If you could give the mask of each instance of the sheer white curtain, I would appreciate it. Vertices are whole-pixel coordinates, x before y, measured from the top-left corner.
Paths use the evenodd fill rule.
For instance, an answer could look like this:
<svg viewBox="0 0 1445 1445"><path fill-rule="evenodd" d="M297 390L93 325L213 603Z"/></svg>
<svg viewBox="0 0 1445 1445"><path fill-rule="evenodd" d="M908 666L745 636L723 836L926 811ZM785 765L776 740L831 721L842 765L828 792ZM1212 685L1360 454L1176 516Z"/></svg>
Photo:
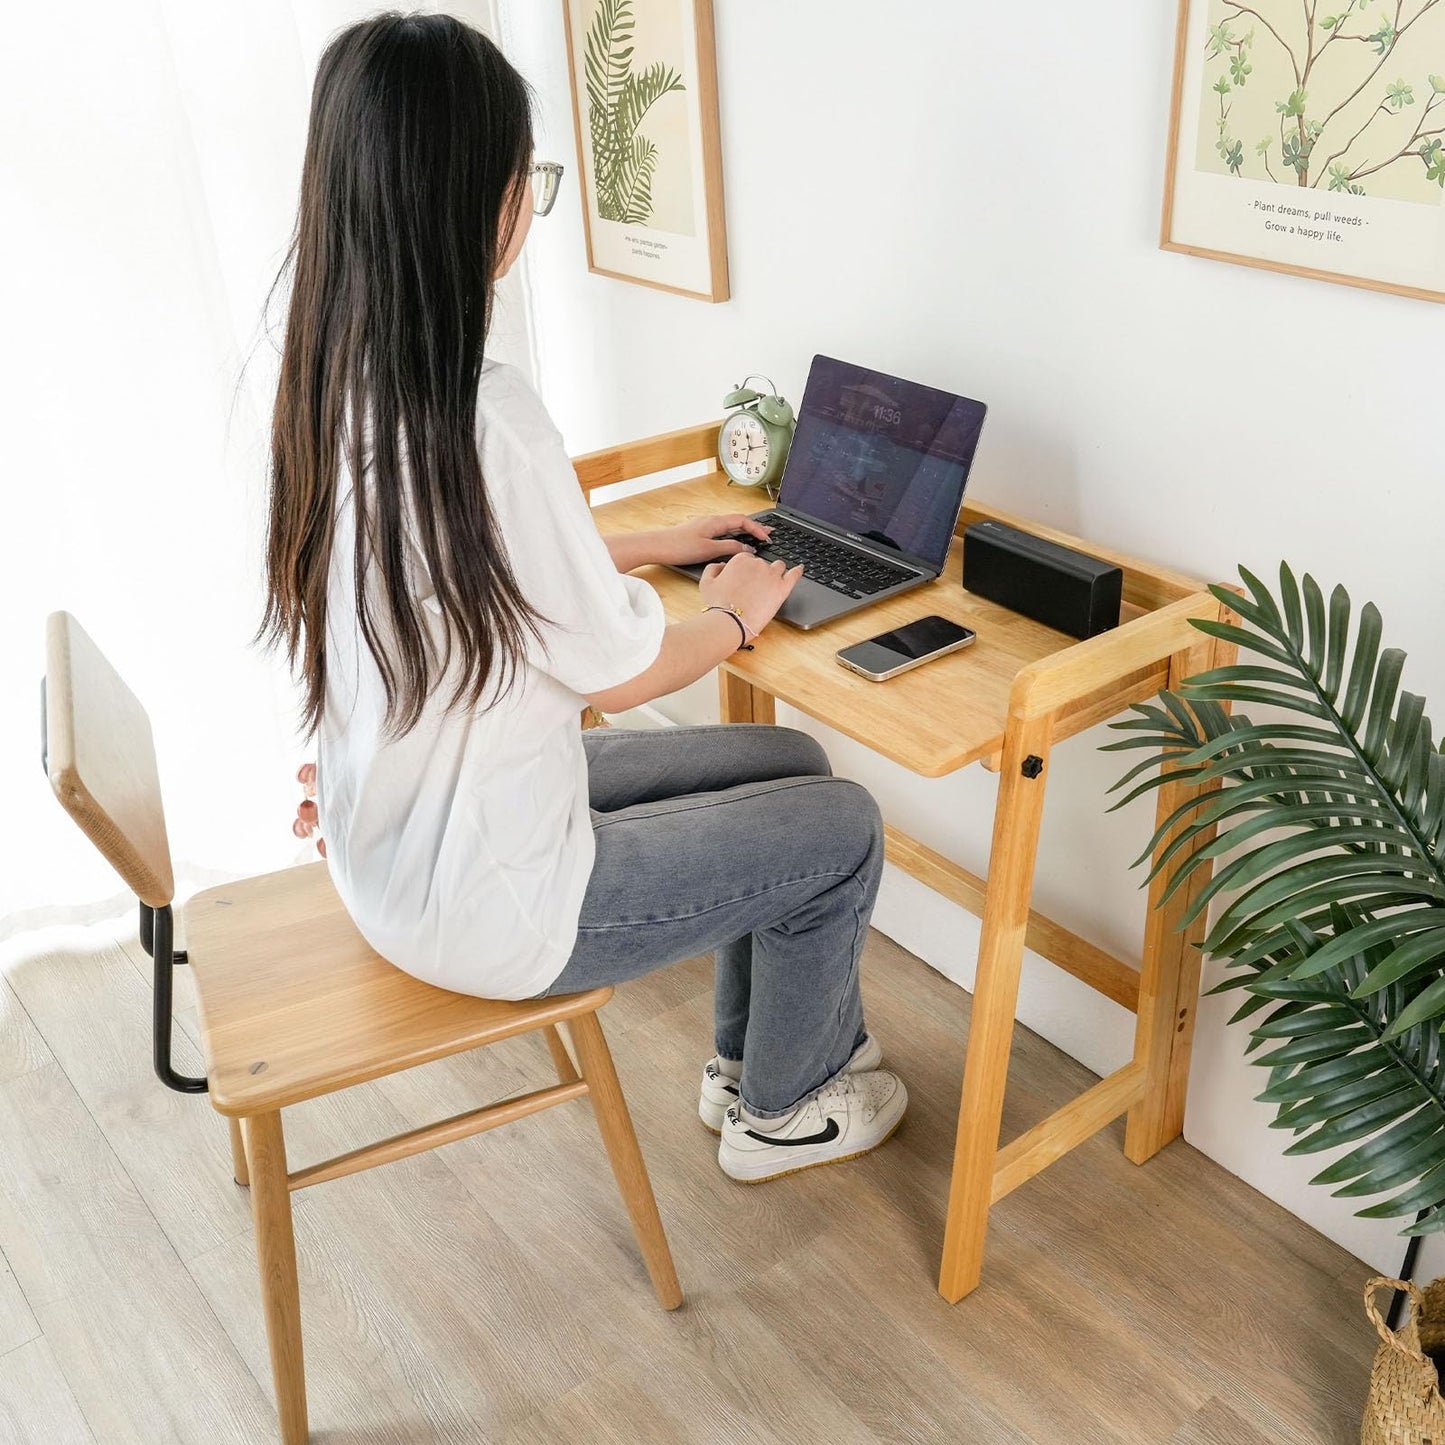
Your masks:
<svg viewBox="0 0 1445 1445"><path fill-rule="evenodd" d="M264 303L292 227L312 70L330 34L377 7L343 0L256 0L225 6L182 0L74 0L63 6L24 6L7 16L0 68L0 403L6 432L0 529L0 839L0 938L37 923L115 909L123 892L53 800L40 768L38 707L45 614L59 607L75 613L151 711L180 889L292 862L300 851L288 828L303 745L294 730L295 695L283 670L250 642L259 616L266 429L276 343L262 325ZM493 351L532 370L522 287L505 289ZM445 7L491 31L492 0Z"/></svg>

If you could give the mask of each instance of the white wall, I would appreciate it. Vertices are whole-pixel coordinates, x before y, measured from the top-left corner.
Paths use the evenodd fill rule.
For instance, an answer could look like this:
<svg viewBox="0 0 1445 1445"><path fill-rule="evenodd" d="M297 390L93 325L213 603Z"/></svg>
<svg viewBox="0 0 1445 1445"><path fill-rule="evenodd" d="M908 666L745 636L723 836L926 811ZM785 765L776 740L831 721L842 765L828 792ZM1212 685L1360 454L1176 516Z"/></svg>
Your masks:
<svg viewBox="0 0 1445 1445"><path fill-rule="evenodd" d="M718 416L721 395L748 370L766 371L796 403L813 352L824 351L988 400L992 413L971 485L977 497L1195 574L1225 578L1237 563L1273 570L1281 557L1382 606L1389 640L1412 651L1405 684L1445 703L1445 659L1437 642L1445 523L1436 432L1442 313L1430 305L1169 255L1156 249L1175 6L1134 4L1104 20L1091 8L1052 0L1019 14L974 0L926 0L883 8L858 0L715 0L732 302L714 307L586 273L560 5L502 0L510 52L540 93L543 126L539 152L570 167L555 214L534 229L530 261L543 391L574 451ZM1056 757L1036 901L1098 943L1136 957L1144 919L1128 864L1148 837L1148 809L1106 817L1103 789L1123 768L1097 751L1099 731L1066 744ZM1390 1225L1368 1225L1306 1180L1314 1169L1284 1158L1266 1108L1250 1102L1264 1075L1242 1062L1243 1033L1223 1030L1229 1005L1207 999L1201 1013L1186 1137L1233 1171L1380 1267L1396 1267L1401 1249ZM890 818L972 868L985 867L995 781L980 770L933 782L911 777L836 736L825 737L836 767L871 784ZM1128 1017L1036 959L1027 968L1020 1018L1100 1072L1128 1057ZM889 874L876 922L951 977L970 982L978 923L901 875ZM669 705L683 719L710 715L710 689L698 688Z"/></svg>

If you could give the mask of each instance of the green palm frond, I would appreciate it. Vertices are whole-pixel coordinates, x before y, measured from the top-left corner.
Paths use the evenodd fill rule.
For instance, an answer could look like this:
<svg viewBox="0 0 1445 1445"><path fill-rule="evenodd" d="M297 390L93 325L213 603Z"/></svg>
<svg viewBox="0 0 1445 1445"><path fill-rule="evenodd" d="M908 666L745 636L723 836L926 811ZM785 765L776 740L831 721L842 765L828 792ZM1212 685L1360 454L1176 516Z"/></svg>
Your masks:
<svg viewBox="0 0 1445 1445"><path fill-rule="evenodd" d="M667 93L686 90L680 73L658 61L639 73L632 72L635 23L631 0L602 0L585 35L584 68L588 102L588 120L599 215L604 219L640 225L652 214L651 186L658 158L656 145L638 132L650 108Z"/></svg>
<svg viewBox="0 0 1445 1445"><path fill-rule="evenodd" d="M589 131L600 211L605 217L614 208L619 160L615 120L630 75L635 23L631 0L601 0L586 34L584 49L584 69L588 99Z"/></svg>
<svg viewBox="0 0 1445 1445"><path fill-rule="evenodd" d="M651 213L651 183L657 160L657 148L644 136L636 136L627 161L619 174L618 199L619 212L617 219L630 224L637 224L646 220Z"/></svg>
<svg viewBox="0 0 1445 1445"><path fill-rule="evenodd" d="M616 123L619 138L630 140L635 136L648 110L666 94L685 90L680 74L659 62L654 64L637 76L628 76L618 101Z"/></svg>
<svg viewBox="0 0 1445 1445"><path fill-rule="evenodd" d="M1423 1020L1401 1030L1398 1025L1406 995L1402 985L1361 997L1359 986L1381 959L1381 946L1351 957L1305 980L1292 975L1295 962L1317 949L1322 939L1305 925L1295 925L1296 952L1224 982L1217 991L1245 989L1250 995L1231 1021L1239 1021L1274 1005L1251 1029L1250 1054L1271 1073L1260 1100L1276 1106L1275 1127L1291 1130L1298 1137L1284 1152L1294 1155L1317 1153L1365 1140L1315 1176L1313 1183L1334 1186L1337 1197L1360 1197L1404 1190L1359 1212L1366 1217L1395 1217L1438 1208L1445 1199L1445 1169L1438 1180L1430 1176L1445 1163L1445 1057L1438 1025ZM1359 910L1338 903L1327 911L1333 936L1347 935L1362 920ZM1427 1228L1445 1225L1443 1214L1426 1221Z"/></svg>
<svg viewBox="0 0 1445 1445"><path fill-rule="evenodd" d="M1240 569L1248 595L1213 588L1239 622L1195 621L1195 627L1247 653L1249 660L1201 673L1114 726L1126 735L1108 750L1140 750L1145 757L1115 785L1121 805L1173 779L1201 785L1162 823L1141 860L1155 858L1148 878L1166 877L1163 898L1173 897L1201 867L1215 870L1182 914L1181 927L1215 908L1202 948L1232 970L1220 989L1249 993L1234 1020L1264 1015L1253 1027L1249 1052L1271 1072L1262 1100L1277 1106L1276 1125L1300 1135L1287 1153L1314 1152L1364 1140L1316 1177L1349 1198L1399 1192L1359 1212L1372 1218L1427 1212L1415 1230L1445 1229L1445 1074L1440 1021L1445 1015L1445 758L1435 743L1423 699L1400 688L1405 654L1381 646L1382 621L1372 603L1355 615L1343 586L1326 597L1315 579L1281 566L1278 601L1254 575ZM1269 715L1256 723L1241 707L1266 707Z"/></svg>

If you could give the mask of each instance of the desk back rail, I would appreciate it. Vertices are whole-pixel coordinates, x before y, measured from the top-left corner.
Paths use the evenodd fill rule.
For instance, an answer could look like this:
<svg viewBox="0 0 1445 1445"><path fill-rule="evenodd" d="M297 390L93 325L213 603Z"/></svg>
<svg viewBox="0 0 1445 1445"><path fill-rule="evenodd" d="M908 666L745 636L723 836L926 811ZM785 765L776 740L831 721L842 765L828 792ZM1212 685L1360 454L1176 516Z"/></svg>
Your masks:
<svg viewBox="0 0 1445 1445"><path fill-rule="evenodd" d="M573 458L573 465L584 494L614 484L637 480L708 460L716 466L719 422L710 422L600 450Z"/></svg>
<svg viewBox="0 0 1445 1445"><path fill-rule="evenodd" d="M717 469L717 438L720 422L709 422L580 455L572 460L581 487L585 493L708 461ZM1086 550L1091 556L1120 567L1124 574L1124 605L1150 611L1199 590L1196 580L1111 549L1083 543L1069 534L966 497L955 535L977 522L991 519L1065 546Z"/></svg>

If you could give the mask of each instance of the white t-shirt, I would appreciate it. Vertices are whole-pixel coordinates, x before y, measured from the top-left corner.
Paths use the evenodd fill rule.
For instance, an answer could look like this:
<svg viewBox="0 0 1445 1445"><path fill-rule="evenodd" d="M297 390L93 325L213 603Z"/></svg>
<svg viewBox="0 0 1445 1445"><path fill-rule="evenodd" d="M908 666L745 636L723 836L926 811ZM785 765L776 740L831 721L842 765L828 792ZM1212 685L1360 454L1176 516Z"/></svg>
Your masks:
<svg viewBox="0 0 1445 1445"><path fill-rule="evenodd" d="M399 740L384 735L385 697L376 665L360 633L352 574L354 523L349 475L343 465L328 602L327 690L319 733L318 806L332 877L355 923L377 952L418 978L451 990L500 999L533 997L556 979L574 947L578 915L595 854L579 719L584 696L621 684L644 671L658 656L665 622L659 597L644 581L618 573L597 530L555 425L521 375L510 366L487 362L481 377L476 430L484 484L522 594L545 620L510 691L499 701L447 710L451 678L428 699L417 726ZM422 555L413 547L416 588L428 620L441 624Z"/></svg>

